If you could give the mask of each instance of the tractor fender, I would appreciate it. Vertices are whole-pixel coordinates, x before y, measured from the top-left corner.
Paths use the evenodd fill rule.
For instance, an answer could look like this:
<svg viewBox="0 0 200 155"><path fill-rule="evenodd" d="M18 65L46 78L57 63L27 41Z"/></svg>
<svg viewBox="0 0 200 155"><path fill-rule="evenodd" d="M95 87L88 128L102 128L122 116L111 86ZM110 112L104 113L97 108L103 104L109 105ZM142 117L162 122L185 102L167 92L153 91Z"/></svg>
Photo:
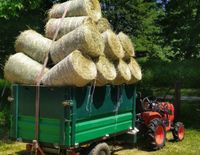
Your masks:
<svg viewBox="0 0 200 155"><path fill-rule="evenodd" d="M161 119L163 117L157 112L153 112L151 111L147 112L149 111L141 113L141 115L144 121L144 124L147 125L151 122L150 121L156 118L157 118Z"/></svg>

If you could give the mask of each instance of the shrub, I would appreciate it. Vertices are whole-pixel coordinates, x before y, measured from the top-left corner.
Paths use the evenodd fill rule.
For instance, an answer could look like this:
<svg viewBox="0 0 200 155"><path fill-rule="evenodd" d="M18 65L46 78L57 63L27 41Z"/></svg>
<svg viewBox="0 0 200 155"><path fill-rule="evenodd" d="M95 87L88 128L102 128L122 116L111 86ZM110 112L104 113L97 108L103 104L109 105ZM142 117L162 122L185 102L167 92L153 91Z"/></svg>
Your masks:
<svg viewBox="0 0 200 155"><path fill-rule="evenodd" d="M143 71L143 79L141 83L143 86L148 85L152 86L153 87L172 87L177 81L181 82L182 87L187 88L200 88L200 70L199 68L200 64L199 60L192 60L178 61L166 62L155 60L149 60L147 61L143 61L140 63L142 67Z"/></svg>

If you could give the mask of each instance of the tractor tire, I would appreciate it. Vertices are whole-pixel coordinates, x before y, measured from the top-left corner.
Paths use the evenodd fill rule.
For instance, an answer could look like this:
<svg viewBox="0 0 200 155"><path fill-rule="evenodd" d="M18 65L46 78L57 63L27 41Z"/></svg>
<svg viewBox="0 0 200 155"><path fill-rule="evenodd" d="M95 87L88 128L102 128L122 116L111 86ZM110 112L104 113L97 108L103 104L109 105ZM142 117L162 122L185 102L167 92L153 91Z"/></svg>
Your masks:
<svg viewBox="0 0 200 155"><path fill-rule="evenodd" d="M92 148L88 155L111 155L111 152L109 146L105 143L100 143L98 144Z"/></svg>
<svg viewBox="0 0 200 155"><path fill-rule="evenodd" d="M185 133L185 129L183 123L179 122L177 122L174 126L173 130L172 131L173 136L175 141L182 141L184 138Z"/></svg>
<svg viewBox="0 0 200 155"><path fill-rule="evenodd" d="M165 146L166 138L166 131L165 127L163 123L160 119L156 118L152 120L151 120L148 126L147 125L147 130L146 134L147 142L146 140L148 148L152 150L158 150L164 147Z"/></svg>

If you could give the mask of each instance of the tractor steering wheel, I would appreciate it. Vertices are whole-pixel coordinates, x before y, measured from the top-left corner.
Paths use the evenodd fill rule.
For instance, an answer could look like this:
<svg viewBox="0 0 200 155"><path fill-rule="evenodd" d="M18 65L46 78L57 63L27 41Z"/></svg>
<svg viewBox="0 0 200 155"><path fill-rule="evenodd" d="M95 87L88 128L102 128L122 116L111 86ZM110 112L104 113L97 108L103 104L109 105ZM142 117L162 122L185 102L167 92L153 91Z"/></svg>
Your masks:
<svg viewBox="0 0 200 155"><path fill-rule="evenodd" d="M153 106L155 106L156 103L157 105L157 98L153 96L149 96L145 97L145 98L141 100L142 107L144 111L152 110ZM151 98L153 99L150 99Z"/></svg>

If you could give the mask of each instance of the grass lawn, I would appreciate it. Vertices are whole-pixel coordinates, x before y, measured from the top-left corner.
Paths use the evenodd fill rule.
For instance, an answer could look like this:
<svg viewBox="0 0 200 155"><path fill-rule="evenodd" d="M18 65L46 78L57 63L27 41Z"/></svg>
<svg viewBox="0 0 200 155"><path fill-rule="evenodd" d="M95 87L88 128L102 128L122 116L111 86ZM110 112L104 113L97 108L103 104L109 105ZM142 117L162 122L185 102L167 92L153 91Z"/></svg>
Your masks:
<svg viewBox="0 0 200 155"><path fill-rule="evenodd" d="M115 150L114 155L146 155L150 154L155 155L169 155L167 154L174 155L190 155L188 154L196 155L200 154L200 102L183 102L182 105L181 110L182 108L181 114L180 121L183 121L185 125L186 129L186 133L185 138L182 142L174 142L170 139L172 139L171 133L168 133L167 138L168 136L168 141L163 149L158 151L150 152L143 150L141 146L139 145L134 148L120 147L116 147ZM24 152L25 148L25 145L21 143L17 143L7 140L7 134L1 132L1 139L5 139L4 140L0 140L0 155L7 155L16 154L27 155L30 153Z"/></svg>

